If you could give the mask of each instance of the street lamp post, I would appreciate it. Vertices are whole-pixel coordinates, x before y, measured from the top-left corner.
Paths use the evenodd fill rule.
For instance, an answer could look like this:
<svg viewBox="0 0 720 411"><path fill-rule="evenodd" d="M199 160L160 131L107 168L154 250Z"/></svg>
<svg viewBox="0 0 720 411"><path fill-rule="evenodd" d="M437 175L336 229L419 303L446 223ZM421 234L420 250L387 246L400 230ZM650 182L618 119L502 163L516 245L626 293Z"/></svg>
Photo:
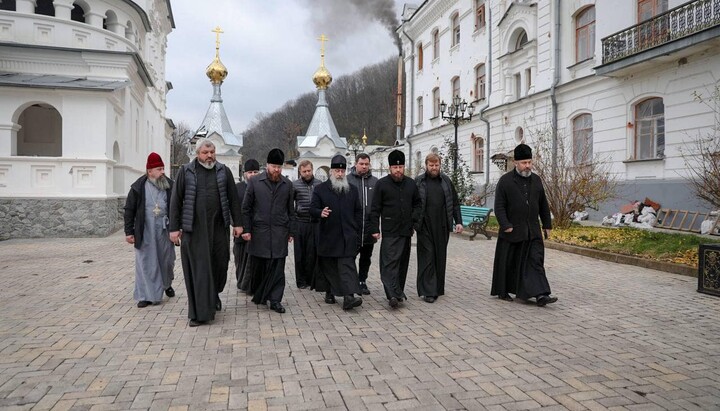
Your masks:
<svg viewBox="0 0 720 411"><path fill-rule="evenodd" d="M458 125L471 121L474 110L473 102L468 105L465 99L461 100L459 96L455 96L449 106L443 101L440 103L441 118L454 125L454 145L453 172L457 172L458 160ZM447 109L447 115L444 114Z"/></svg>
<svg viewBox="0 0 720 411"><path fill-rule="evenodd" d="M362 138L351 136L348 140L347 149L353 153L353 162L355 162L355 159L359 152L363 152L367 144L367 138L364 134ZM348 151L347 155L351 154Z"/></svg>

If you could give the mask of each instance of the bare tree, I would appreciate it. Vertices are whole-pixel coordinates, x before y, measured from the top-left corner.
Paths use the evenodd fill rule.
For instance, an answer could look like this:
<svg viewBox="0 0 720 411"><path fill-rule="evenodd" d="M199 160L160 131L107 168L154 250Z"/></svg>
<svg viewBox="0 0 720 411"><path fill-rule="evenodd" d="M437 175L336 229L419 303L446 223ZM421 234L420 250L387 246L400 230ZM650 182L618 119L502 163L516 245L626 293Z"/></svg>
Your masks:
<svg viewBox="0 0 720 411"><path fill-rule="evenodd" d="M589 156L589 147L585 147L585 153L573 156L573 147L565 143L565 137L558 131L556 164L554 168L552 162L552 134L550 129L541 129L531 133L536 145L533 160L533 168L543 181L550 209L554 217L553 226L559 228L568 228L572 221L572 214L576 211L583 211L587 208L597 210L600 204L615 197L617 188L617 178L610 170L610 162L599 155ZM574 163L579 158L585 160L579 164Z"/></svg>
<svg viewBox="0 0 720 411"><path fill-rule="evenodd" d="M720 209L720 111L720 82L714 88L709 97L705 97L698 93L694 93L695 100L708 106L714 113L714 124L707 136L699 136L691 146L690 150L680 150L689 173L689 180L696 197L707 202L716 208Z"/></svg>
<svg viewBox="0 0 720 411"><path fill-rule="evenodd" d="M183 121L181 121L171 135L171 154L170 152L171 160L171 177L175 179L180 166L181 166L189 161L189 158L187 152L189 141L193 134L193 130L191 130L187 123Z"/></svg>

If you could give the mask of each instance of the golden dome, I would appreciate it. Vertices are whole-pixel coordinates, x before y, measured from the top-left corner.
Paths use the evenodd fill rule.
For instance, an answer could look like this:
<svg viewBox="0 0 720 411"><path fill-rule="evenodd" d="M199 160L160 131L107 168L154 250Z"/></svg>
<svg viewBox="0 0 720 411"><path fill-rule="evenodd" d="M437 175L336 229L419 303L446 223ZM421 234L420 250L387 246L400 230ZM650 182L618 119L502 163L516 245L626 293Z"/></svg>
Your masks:
<svg viewBox="0 0 720 411"><path fill-rule="evenodd" d="M331 84L332 80L332 76L328 70L326 69L324 65L321 65L316 71L313 76L312 80L318 89L327 89L330 84Z"/></svg>
<svg viewBox="0 0 720 411"><path fill-rule="evenodd" d="M228 74L227 68L223 64L220 60L217 54L212 63L208 66L206 70L206 74L212 83L216 84L220 83L224 81Z"/></svg>

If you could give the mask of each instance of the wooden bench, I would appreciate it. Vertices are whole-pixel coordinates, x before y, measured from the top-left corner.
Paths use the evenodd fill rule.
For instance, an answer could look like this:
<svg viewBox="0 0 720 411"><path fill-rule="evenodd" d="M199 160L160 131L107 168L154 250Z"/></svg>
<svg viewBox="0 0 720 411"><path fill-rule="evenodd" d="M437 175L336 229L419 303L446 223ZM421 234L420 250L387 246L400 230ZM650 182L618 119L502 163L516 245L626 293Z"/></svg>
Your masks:
<svg viewBox="0 0 720 411"><path fill-rule="evenodd" d="M489 221L489 217L493 210L490 208L471 206L460 206L462 217L462 224L474 232L470 237L471 242L480 231L484 234L488 240L492 237L487 233L486 228Z"/></svg>

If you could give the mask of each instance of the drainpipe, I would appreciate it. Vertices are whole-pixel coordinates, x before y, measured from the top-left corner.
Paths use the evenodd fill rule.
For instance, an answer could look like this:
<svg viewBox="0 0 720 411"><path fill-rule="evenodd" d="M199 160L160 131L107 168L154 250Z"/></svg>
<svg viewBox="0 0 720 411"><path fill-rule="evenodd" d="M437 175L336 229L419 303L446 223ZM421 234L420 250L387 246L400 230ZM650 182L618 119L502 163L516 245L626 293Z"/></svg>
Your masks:
<svg viewBox="0 0 720 411"><path fill-rule="evenodd" d="M492 91L492 12L492 8L488 6L487 15L487 21L486 25L487 29L488 47L488 54L486 68L486 102L482 109L480 110L479 119L486 124L486 131L484 165L484 184L487 190L490 179L490 125L489 120L485 117L485 113L490 105L490 98Z"/></svg>
<svg viewBox="0 0 720 411"><path fill-rule="evenodd" d="M410 68L408 78L405 85L407 91L407 82L410 82L410 91L408 96L410 109L410 119L408 127L410 131L406 138L409 150L408 163L408 168L412 171L413 154L411 137L413 136L414 112L414 59L415 55L414 40L408 36L404 26L407 21L406 19L403 24L402 34L409 40L411 45ZM401 53L400 59L404 59ZM401 73L397 74L401 76Z"/></svg>
<svg viewBox="0 0 720 411"><path fill-rule="evenodd" d="M550 90L550 95L552 107L551 129L552 135L552 175L554 179L557 174L557 160L558 138L558 108L556 96L556 88L560 80L560 0L555 0L553 4L553 13L555 21L553 37L554 59L553 81Z"/></svg>

